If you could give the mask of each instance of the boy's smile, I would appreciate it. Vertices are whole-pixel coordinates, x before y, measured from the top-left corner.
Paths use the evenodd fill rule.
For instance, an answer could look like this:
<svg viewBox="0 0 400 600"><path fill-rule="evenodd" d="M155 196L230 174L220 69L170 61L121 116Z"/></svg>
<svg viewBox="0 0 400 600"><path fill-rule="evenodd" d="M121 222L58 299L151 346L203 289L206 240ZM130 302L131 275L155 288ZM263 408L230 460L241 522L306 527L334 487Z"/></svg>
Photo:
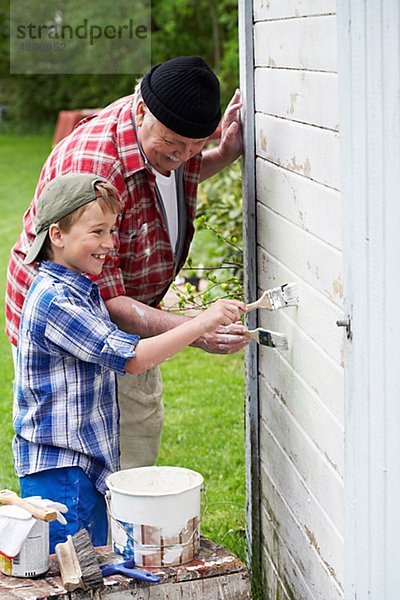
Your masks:
<svg viewBox="0 0 400 600"><path fill-rule="evenodd" d="M67 232L59 230L52 242L55 262L64 266L78 273L85 273L93 275L100 274L107 255L114 246L113 235L113 229L117 218L116 214L108 210L104 212L95 200L88 205L86 210Z"/></svg>

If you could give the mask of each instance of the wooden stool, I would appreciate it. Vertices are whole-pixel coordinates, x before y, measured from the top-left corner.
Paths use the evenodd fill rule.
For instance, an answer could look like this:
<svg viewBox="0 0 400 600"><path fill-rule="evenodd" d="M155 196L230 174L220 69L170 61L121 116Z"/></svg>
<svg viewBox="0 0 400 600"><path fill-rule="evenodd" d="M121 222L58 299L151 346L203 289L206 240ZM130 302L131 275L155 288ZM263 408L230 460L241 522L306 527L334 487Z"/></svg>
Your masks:
<svg viewBox="0 0 400 600"><path fill-rule="evenodd" d="M103 586L89 591L79 590L69 593L62 587L56 556L51 554L49 572L36 579L27 579L10 577L0 573L0 600L20 600L24 598L39 600L81 600L90 598L124 600L183 600L243 600L251 598L251 588L246 567L237 557L208 539L202 537L199 553L195 561L175 567L151 568L146 569L162 578L159 584L149 584L133 579L129 579L121 575L115 575L105 578ZM99 563L115 561L116 557L109 546L97 548Z"/></svg>

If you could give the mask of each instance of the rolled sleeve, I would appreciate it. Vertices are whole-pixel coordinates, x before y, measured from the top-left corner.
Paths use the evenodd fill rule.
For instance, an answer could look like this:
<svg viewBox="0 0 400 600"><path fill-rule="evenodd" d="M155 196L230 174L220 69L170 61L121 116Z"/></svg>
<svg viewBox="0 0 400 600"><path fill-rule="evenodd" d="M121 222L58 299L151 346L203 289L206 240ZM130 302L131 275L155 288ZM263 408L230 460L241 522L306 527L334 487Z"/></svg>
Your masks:
<svg viewBox="0 0 400 600"><path fill-rule="evenodd" d="M106 339L103 349L99 358L99 362L104 366L122 375L125 374L126 361L135 356L135 348L140 338L136 335L132 334L128 334L116 328Z"/></svg>
<svg viewBox="0 0 400 600"><path fill-rule="evenodd" d="M48 348L51 353L66 353L85 362L98 364L120 374L124 374L127 360L135 356L135 348L140 338L136 335L126 333L118 329L115 324L101 316L97 316L87 308L70 302L66 299L56 299L52 302L46 322L45 337L49 345Z"/></svg>

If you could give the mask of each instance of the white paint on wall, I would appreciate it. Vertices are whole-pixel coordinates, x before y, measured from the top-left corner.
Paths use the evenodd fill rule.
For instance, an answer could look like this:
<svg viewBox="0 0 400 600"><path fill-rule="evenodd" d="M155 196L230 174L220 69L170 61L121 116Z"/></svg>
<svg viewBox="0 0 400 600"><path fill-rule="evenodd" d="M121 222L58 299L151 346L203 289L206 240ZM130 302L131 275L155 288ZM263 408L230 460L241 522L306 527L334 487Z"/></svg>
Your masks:
<svg viewBox="0 0 400 600"><path fill-rule="evenodd" d="M318 541L311 530L307 531L302 523L297 521L284 495L280 493L263 464L261 481L263 505L261 513L263 535L268 541L267 550L279 566L278 571L287 584L293 598L297 600L338 600L343 598L341 585L336 579L337 575L332 566L321 556ZM280 464L284 467L284 462L279 454L279 449L269 434L262 437L263 443L262 448L264 453L270 452L271 461Z"/></svg>
<svg viewBox="0 0 400 600"><path fill-rule="evenodd" d="M289 220L294 224L340 250L341 246L341 210L340 195L338 191L282 168L268 161L258 158L256 172L257 180L257 198L260 203Z"/></svg>
<svg viewBox="0 0 400 600"><path fill-rule="evenodd" d="M338 130L339 123L337 89L337 73L317 72L293 69L255 68L255 91L256 111L285 118L291 120L318 126L334 130Z"/></svg>
<svg viewBox="0 0 400 600"><path fill-rule="evenodd" d="M254 27L255 53L255 65L276 68L292 68L306 70L336 72L337 68L336 51L336 20L334 15L328 16L309 17L304 19L289 19L277 21L265 21L257 22Z"/></svg>
<svg viewBox="0 0 400 600"><path fill-rule="evenodd" d="M290 171L295 172L322 184L335 189L339 189L340 183L339 136L337 132L290 121L261 113L256 113L256 150L258 155Z"/></svg>
<svg viewBox="0 0 400 600"><path fill-rule="evenodd" d="M325 294L317 290L299 275L290 270L287 266L259 247L258 254L258 264L259 268L258 275L260 290L258 295L260 296L263 290L275 287L282 281L296 281L300 299L300 304L298 308L289 308L279 313L279 326L284 327L293 322L330 356L338 366L343 367L343 359L344 347L343 332L336 326L336 321L342 318L343 313L342 309L327 298ZM269 317L267 314L267 322Z"/></svg>
<svg viewBox="0 0 400 600"><path fill-rule="evenodd" d="M337 400L343 397L343 372L320 348L293 323L279 323L279 319L275 314L273 318L262 317L260 323L262 327L276 331L282 330L287 336L289 341L289 350L284 353L289 367L295 370L301 378L319 397L321 401L337 420L343 423L343 404ZM267 357L265 355L266 350L262 349L260 353L260 372L269 378ZM262 360L266 361L264 366Z"/></svg>
<svg viewBox="0 0 400 600"><path fill-rule="evenodd" d="M260 204L258 208L258 243L273 256L322 293L334 303L341 307L343 306L343 288L341 271L342 267L342 259L341 252L296 226L283 217Z"/></svg>
<svg viewBox="0 0 400 600"><path fill-rule="evenodd" d="M308 502L300 502L296 497L301 487L305 488L307 492L314 500L324 518L324 526L321 531L330 529L338 539L342 541L343 521L342 500L343 480L324 455L314 444L266 382L265 378L261 378L261 405L263 409L261 426L267 429L282 453L281 460L271 460L271 454L267 452L263 463L269 466L274 472L274 480L279 483L279 488L292 509L298 512L300 519L304 519L308 509ZM342 568L341 555L329 559ZM290 466L290 476L284 473L285 464ZM290 491L290 485L297 491L292 495ZM323 480L325 485L320 485Z"/></svg>
<svg viewBox="0 0 400 600"><path fill-rule="evenodd" d="M336 10L336 4L335 0L254 0L254 21L263 20L294 18L330 14L334 14Z"/></svg>
<svg viewBox="0 0 400 600"><path fill-rule="evenodd" d="M257 314L259 326L285 333L289 341L289 352L279 352L261 347L259 351L259 388L260 440L262 555L266 596L312 600L343 600L344 565L343 560L344 389L343 376L344 355L343 330L337 328L336 321L343 316L343 299L338 101L337 94L337 58L335 3L330 0L254 0L254 43L255 113L254 120L256 148L257 280L259 292L292 280L297 282L300 295L299 308Z"/></svg>
<svg viewBox="0 0 400 600"><path fill-rule="evenodd" d="M263 437L265 441L265 451L270 453L263 472L263 477L270 480L291 511L293 519L305 537L305 541L312 545L318 556L313 557L315 578L311 583L310 572L304 569L304 575L307 582L317 589L319 594L326 593L321 587L330 588L329 574L333 574L338 588L342 588L340 582L343 578L343 563L341 559L343 544L343 538L310 489L299 473L279 441L272 433L267 422L262 421L262 426L265 430ZM278 412L282 409L274 397L267 392L262 403L275 408L271 409ZM325 579L325 586L319 585ZM343 493L340 489L339 499ZM265 481L266 485L272 484Z"/></svg>
<svg viewBox="0 0 400 600"><path fill-rule="evenodd" d="M287 364L284 356L276 352L264 353L265 365L261 379L265 381L278 399L283 403L298 425L310 439L336 472L343 478L344 467L343 452L342 448L344 431L343 423L332 413L319 396L292 366ZM265 410L262 401L259 408L262 415Z"/></svg>

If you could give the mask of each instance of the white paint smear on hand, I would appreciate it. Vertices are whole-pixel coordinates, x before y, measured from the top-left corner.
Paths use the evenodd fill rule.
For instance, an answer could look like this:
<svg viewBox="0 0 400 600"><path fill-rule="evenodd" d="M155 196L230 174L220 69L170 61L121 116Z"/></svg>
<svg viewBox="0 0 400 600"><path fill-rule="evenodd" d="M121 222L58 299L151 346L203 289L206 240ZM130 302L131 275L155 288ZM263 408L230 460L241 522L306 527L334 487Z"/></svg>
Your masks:
<svg viewBox="0 0 400 600"><path fill-rule="evenodd" d="M226 326L219 326L217 330L218 333L233 335L243 335L246 329L242 324L234 323L231 324Z"/></svg>
<svg viewBox="0 0 400 600"><path fill-rule="evenodd" d="M223 335L220 337L219 338L220 343L225 344L229 344L232 342L237 342L239 336L231 334L229 335Z"/></svg>

